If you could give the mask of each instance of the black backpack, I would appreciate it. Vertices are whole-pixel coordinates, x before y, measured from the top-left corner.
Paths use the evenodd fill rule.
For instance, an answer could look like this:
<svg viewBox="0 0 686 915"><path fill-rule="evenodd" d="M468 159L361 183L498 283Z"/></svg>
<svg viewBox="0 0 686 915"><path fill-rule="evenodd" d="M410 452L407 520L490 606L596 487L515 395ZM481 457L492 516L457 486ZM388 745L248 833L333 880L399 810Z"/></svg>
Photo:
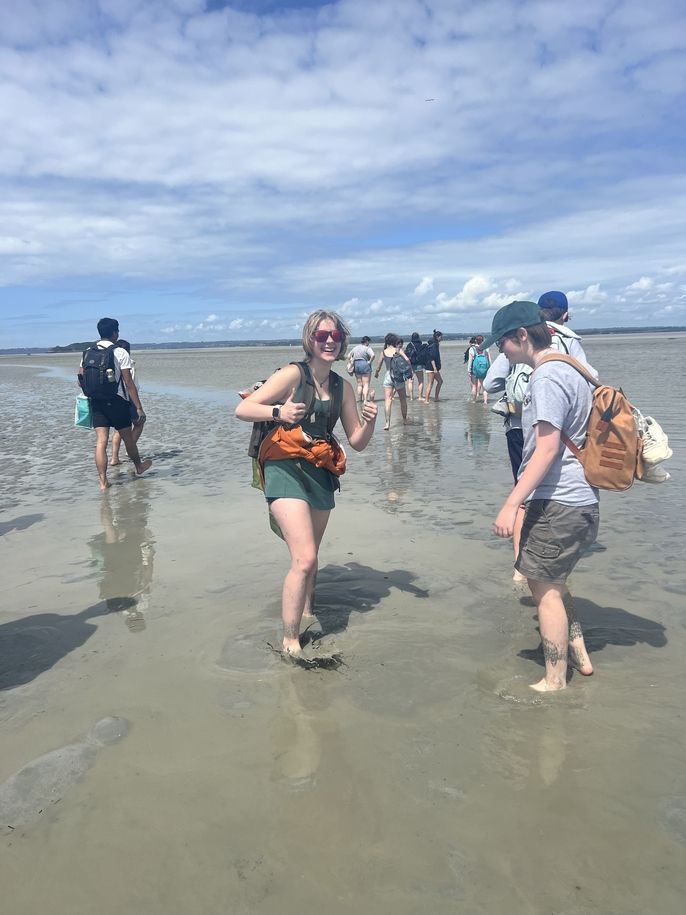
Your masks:
<svg viewBox="0 0 686 915"><path fill-rule="evenodd" d="M418 349L414 342L410 341L405 348L405 352L410 360L412 366L414 367L417 365L419 354Z"/></svg>
<svg viewBox="0 0 686 915"><path fill-rule="evenodd" d="M330 376L330 386L331 406L327 416L327 436L331 435L340 416L343 397L343 381L340 376L331 371ZM297 365L300 371L300 387L303 392L303 402L307 404L306 416L312 413L315 397L315 388L309 364L305 362L296 362L291 364ZM254 422L248 449L248 454L252 459L257 459L262 442L271 430L278 424L274 421ZM290 429L294 426L286 426Z"/></svg>
<svg viewBox="0 0 686 915"><path fill-rule="evenodd" d="M114 345L101 348L94 344L83 352L82 364L83 370L79 376L79 382L84 394L90 398L100 400L109 400L118 394L119 383L116 379Z"/></svg>

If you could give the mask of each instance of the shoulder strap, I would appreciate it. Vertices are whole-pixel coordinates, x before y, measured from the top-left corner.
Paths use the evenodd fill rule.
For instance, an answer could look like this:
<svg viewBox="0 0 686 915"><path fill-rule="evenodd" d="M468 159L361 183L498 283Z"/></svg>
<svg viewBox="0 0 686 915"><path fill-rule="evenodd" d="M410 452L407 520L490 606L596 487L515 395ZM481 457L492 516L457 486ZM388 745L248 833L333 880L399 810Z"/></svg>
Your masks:
<svg viewBox="0 0 686 915"><path fill-rule="evenodd" d="M601 384L578 360L571 356L564 354L550 354L543 357L538 364L537 368L542 365L548 362L557 361L563 362L569 365L582 375L588 383L597 388Z"/></svg>
<svg viewBox="0 0 686 915"><path fill-rule="evenodd" d="M327 423L327 432L329 436L332 435L334 428L340 417L341 413L343 394L343 382L340 376L336 373L332 371L330 375L331 406L328 414Z"/></svg>
<svg viewBox="0 0 686 915"><path fill-rule="evenodd" d="M307 404L306 412L306 416L312 413L315 397L315 388L310 367L308 363L304 361L290 363L297 365L300 371L300 385L303 389L303 402Z"/></svg>
<svg viewBox="0 0 686 915"><path fill-rule="evenodd" d="M600 385L599 381L592 376L584 366L573 357L561 354L551 354L542 358L536 368L547 362L558 361L563 362L571 366L595 388ZM582 450L569 438L566 433L561 432L561 439L569 450L579 459L581 459Z"/></svg>

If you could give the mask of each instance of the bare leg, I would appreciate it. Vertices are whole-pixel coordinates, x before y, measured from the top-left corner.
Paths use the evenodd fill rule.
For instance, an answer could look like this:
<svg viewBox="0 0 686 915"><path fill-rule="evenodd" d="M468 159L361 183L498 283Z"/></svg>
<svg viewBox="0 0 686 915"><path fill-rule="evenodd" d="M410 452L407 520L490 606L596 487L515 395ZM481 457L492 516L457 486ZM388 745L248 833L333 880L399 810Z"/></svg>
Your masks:
<svg viewBox="0 0 686 915"><path fill-rule="evenodd" d="M470 401L475 402L477 398L478 394L478 384L477 380L470 376Z"/></svg>
<svg viewBox="0 0 686 915"><path fill-rule="evenodd" d="M112 467L121 464L119 454L121 443L121 436L119 432L115 430L112 436L112 452L110 464Z"/></svg>
<svg viewBox="0 0 686 915"><path fill-rule="evenodd" d="M318 567L318 553L325 530L329 520L330 512L313 509L311 508L312 521L317 555L316 565L314 573L309 577L306 598L302 617L313 618L314 599Z"/></svg>
<svg viewBox="0 0 686 915"><path fill-rule="evenodd" d="M529 578L528 583L538 608L539 627L545 662L545 678L530 686L535 690L543 692L560 690L566 688L569 625L563 597L567 587L563 584L536 581Z"/></svg>
<svg viewBox="0 0 686 915"><path fill-rule="evenodd" d="M152 462L150 459L142 460L139 453L131 428L120 430L121 437L127 452L136 469L136 472L139 476L152 466Z"/></svg>
<svg viewBox="0 0 686 915"><path fill-rule="evenodd" d="M96 438L95 457L96 468L98 473L101 491L105 491L110 485L107 478L107 473L108 459L107 452L109 437L109 427L95 427Z"/></svg>
<svg viewBox="0 0 686 915"><path fill-rule="evenodd" d="M418 368L416 371L416 376L418 384L418 396L417 398L420 402L423 398L424 390L424 372Z"/></svg>
<svg viewBox="0 0 686 915"><path fill-rule="evenodd" d="M571 593L565 588L563 598L568 620L569 646L569 659L571 666L584 676L589 676L593 674L593 666L587 651L581 626L577 618Z"/></svg>
<svg viewBox="0 0 686 915"><path fill-rule="evenodd" d="M403 423L406 424L407 422L407 399L406 392L404 388L397 389L398 396L400 400L401 413L403 418Z"/></svg>
<svg viewBox="0 0 686 915"><path fill-rule="evenodd" d="M116 466L121 464L119 456L122 439L119 431L115 430L112 436L112 453L110 462L110 466ZM137 443L143 431L143 424L139 424L131 427L133 440Z"/></svg>
<svg viewBox="0 0 686 915"><path fill-rule="evenodd" d="M366 376L356 375L357 387L357 398L359 402L363 402L364 398L364 383Z"/></svg>
<svg viewBox="0 0 686 915"><path fill-rule="evenodd" d="M362 402L366 402L368 397L371 375L365 375L361 376L362 398Z"/></svg>
<svg viewBox="0 0 686 915"><path fill-rule="evenodd" d="M443 383L443 379L440 370L433 375L436 381L435 397L435 401L439 401L439 393Z"/></svg>
<svg viewBox="0 0 686 915"><path fill-rule="evenodd" d="M425 391L424 402L428 403L430 398L431 392L433 385L434 377L434 373L431 371L425 371L425 378L424 389Z"/></svg>
<svg viewBox="0 0 686 915"><path fill-rule="evenodd" d="M280 498L271 503L271 510L282 531L291 556L291 566L284 581L282 596L283 650L290 653L298 653L301 649L299 638L301 621L306 605L311 609L313 592L317 569L317 536L320 543L329 517L329 512L318 512L316 521L308 503L303 500Z"/></svg>
<svg viewBox="0 0 686 915"><path fill-rule="evenodd" d="M391 407L392 409L393 388L391 387L384 386L384 408L385 420L384 431L388 431L390 427Z"/></svg>
<svg viewBox="0 0 686 915"><path fill-rule="evenodd" d="M515 559L518 559L521 534L525 513L524 509L520 507L515 518L515 522L512 536ZM520 582L526 581L526 577L517 570L515 568L513 575L513 581Z"/></svg>

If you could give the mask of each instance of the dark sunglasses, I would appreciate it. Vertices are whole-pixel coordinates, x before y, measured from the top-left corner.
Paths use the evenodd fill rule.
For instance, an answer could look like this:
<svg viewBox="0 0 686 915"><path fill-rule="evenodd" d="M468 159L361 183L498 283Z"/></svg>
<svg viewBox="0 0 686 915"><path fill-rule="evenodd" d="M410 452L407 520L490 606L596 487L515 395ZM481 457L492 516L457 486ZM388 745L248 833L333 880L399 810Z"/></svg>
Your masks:
<svg viewBox="0 0 686 915"><path fill-rule="evenodd" d="M317 330L312 333L312 337L317 343L326 343L329 337L336 343L342 342L344 338L344 333L339 330L328 331L326 330Z"/></svg>
<svg viewBox="0 0 686 915"><path fill-rule="evenodd" d="M509 332L503 335L502 337L495 341L495 346L500 350L506 340L513 340L517 339L517 331L513 332Z"/></svg>

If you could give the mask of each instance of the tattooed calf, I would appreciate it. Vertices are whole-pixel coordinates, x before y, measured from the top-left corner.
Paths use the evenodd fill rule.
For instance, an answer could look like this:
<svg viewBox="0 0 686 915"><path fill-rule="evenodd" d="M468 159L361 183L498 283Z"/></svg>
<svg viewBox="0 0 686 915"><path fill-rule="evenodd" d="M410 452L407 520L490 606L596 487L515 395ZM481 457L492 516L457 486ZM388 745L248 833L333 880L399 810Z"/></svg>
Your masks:
<svg viewBox="0 0 686 915"><path fill-rule="evenodd" d="M546 662L551 664L555 664L560 661L566 661L567 657L567 648L563 650L562 646L558 645L550 640L542 637L543 656Z"/></svg>

